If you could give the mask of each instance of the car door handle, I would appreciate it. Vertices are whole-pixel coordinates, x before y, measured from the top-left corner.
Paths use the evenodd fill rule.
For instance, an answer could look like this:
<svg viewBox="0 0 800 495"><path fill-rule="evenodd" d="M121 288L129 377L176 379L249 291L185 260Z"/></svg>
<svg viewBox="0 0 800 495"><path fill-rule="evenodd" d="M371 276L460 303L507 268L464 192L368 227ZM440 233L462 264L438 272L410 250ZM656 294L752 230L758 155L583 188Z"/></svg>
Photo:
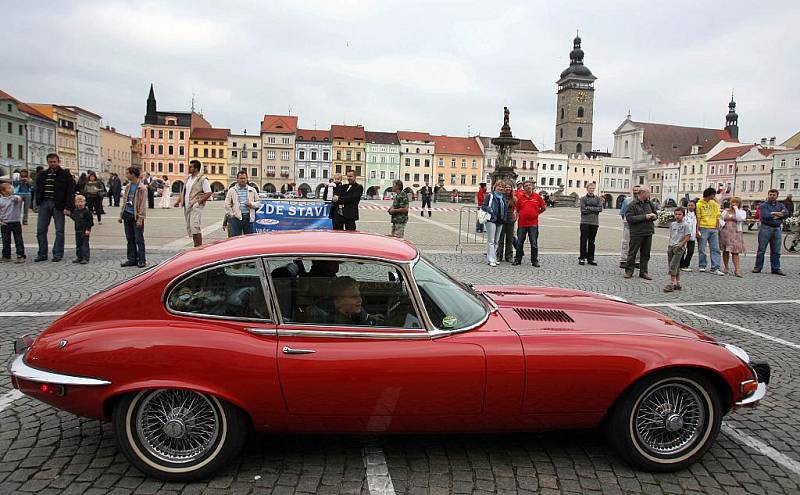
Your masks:
<svg viewBox="0 0 800 495"><path fill-rule="evenodd" d="M315 350L307 349L297 349L291 348L287 346L284 346L282 350L283 354L309 354L317 352Z"/></svg>

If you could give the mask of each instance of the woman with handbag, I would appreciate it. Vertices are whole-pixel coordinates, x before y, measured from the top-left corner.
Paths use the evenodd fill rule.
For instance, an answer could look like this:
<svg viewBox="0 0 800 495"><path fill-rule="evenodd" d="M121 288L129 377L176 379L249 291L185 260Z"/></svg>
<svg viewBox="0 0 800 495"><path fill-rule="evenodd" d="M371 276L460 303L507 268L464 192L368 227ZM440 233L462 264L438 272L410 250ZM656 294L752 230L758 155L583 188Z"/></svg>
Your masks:
<svg viewBox="0 0 800 495"><path fill-rule="evenodd" d="M733 197L730 201L730 207L724 210L721 216L720 222L724 224L720 231L720 250L722 251L723 267L723 273L729 274L729 258L732 258L734 266L734 273L736 277L742 277L740 269L740 254L745 253L745 246L743 238L743 225L746 218L746 213L742 208L742 200L738 197Z"/></svg>
<svg viewBox="0 0 800 495"><path fill-rule="evenodd" d="M486 195L484 202L479 213L479 218L485 226L486 230L486 236L487 250L486 254L488 264L494 268L498 265L496 256L497 244L502 231L503 224L507 215L508 203L504 193L505 181L499 180L493 183L492 192Z"/></svg>
<svg viewBox="0 0 800 495"><path fill-rule="evenodd" d="M95 172L90 172L87 177L86 181L83 185L81 192L86 198L87 206L88 210L96 214L98 220L98 224L102 224L101 219L103 211L102 206L102 198L105 196L106 190L105 186L102 181L98 180L97 176Z"/></svg>

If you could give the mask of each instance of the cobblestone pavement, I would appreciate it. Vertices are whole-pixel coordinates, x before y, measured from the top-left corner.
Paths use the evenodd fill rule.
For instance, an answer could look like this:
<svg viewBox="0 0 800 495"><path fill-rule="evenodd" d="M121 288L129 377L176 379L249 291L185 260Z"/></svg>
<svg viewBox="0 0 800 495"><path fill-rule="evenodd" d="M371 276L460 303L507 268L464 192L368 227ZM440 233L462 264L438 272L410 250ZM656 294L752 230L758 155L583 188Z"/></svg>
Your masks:
<svg viewBox="0 0 800 495"><path fill-rule="evenodd" d="M238 461L210 480L189 484L165 483L146 477L129 464L115 446L111 425L61 412L26 397L14 396L4 367L0 383L0 417L0 493L371 493L364 461L368 444L379 447L395 493L555 493L800 494L800 418L795 408L800 400L800 384L796 381L800 359L800 303L749 304L753 301L797 300L800 257L783 258L788 277L747 274L741 279L697 273L684 274L684 291L665 295L660 291L666 278L666 260L656 256L651 271L656 281L623 280L615 256L601 256L599 267L578 266L572 254L549 254L542 257L542 268L504 264L492 270L478 254L431 254L429 258L455 276L471 283L548 285L577 288L617 295L638 303L649 304L670 317L703 330L721 340L743 346L754 359L770 361L774 372L769 394L758 409L738 411L728 416L715 446L689 470L671 474L651 474L632 470L609 448L597 431L574 431L533 434L380 436L252 435ZM96 292L139 271L118 267L123 251L97 249L89 266L47 263L0 266L0 312L65 310ZM12 356L12 338L27 333L39 333L54 316L0 316L0 361L7 362ZM166 249L149 256L151 262L160 262L172 254ZM740 303L703 305L698 303L732 301Z"/></svg>

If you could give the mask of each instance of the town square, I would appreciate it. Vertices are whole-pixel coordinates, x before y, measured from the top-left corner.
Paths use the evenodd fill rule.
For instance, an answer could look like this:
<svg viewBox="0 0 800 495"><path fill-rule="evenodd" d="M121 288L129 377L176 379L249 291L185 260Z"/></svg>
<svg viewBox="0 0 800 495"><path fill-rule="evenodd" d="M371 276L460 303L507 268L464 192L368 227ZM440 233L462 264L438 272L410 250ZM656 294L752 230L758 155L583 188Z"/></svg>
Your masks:
<svg viewBox="0 0 800 495"><path fill-rule="evenodd" d="M49 5L0 4L11 35L7 69L0 78L0 362L0 493L353 493L800 494L800 433L795 375L800 357L800 130L793 102L797 67L764 63L789 57L800 48L794 29L800 8L786 1L758 13L748 3L659 5L507 3L491 13L480 3L322 2L131 4L87 1ZM36 17L60 43L49 46L23 26Z"/></svg>

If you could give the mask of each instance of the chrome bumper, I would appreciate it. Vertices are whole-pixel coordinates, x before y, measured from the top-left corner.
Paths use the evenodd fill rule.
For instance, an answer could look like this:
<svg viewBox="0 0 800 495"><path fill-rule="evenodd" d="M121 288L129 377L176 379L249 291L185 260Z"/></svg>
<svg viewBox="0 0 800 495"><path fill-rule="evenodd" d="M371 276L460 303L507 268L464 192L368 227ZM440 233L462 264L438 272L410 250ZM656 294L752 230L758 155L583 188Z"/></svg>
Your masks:
<svg viewBox="0 0 800 495"><path fill-rule="evenodd" d="M758 382L756 391L750 396L734 404L734 408L749 407L755 407L766 395L771 376L771 368L768 363L760 362L749 362L750 366Z"/></svg>
<svg viewBox="0 0 800 495"><path fill-rule="evenodd" d="M111 385L110 381L98 379L55 373L34 368L26 364L24 360L25 354L19 354L8 364L8 370L12 378L18 378L35 382L71 386L98 386Z"/></svg>
<svg viewBox="0 0 800 495"><path fill-rule="evenodd" d="M735 403L734 408L750 407L755 407L765 396L768 388L766 383L762 382L758 384L757 389L751 396L741 401Z"/></svg>

